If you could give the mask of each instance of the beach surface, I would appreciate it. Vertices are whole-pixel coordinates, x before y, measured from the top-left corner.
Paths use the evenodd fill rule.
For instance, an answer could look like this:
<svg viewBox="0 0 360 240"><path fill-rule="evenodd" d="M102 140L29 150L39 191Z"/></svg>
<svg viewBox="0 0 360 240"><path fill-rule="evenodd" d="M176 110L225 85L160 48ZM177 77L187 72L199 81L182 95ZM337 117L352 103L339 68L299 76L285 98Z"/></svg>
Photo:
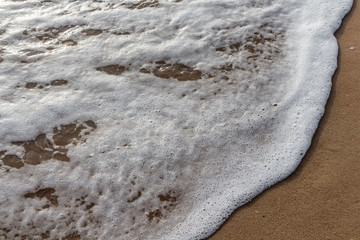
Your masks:
<svg viewBox="0 0 360 240"><path fill-rule="evenodd" d="M233 1L204 0L170 1L166 0L106 1L40 1L35 0L21 1L0 1L0 100L0 239L126 239L133 240L204 239L217 230L236 208L248 202L269 187L290 175L297 167L308 149L323 112L331 87L331 78L335 70L338 50L333 32L338 28L345 13L349 11L353 0L327 0L305 1L290 0L258 1L251 0ZM357 185L359 129L356 121L359 115L357 95L359 91L356 72L360 47L354 34L347 40L344 28L338 32L342 46L340 59L341 69L334 78L335 88L311 150L295 174L240 209L214 238L225 239L358 239L357 224L359 194ZM348 15L350 33L358 32L356 14Z"/></svg>
<svg viewBox="0 0 360 240"><path fill-rule="evenodd" d="M312 145L298 168L290 177L267 190L246 205L238 209L214 235L209 240L237 239L360 239L360 190L359 186L360 178L360 82L360 10L359 1L355 0L352 10L345 18L341 27L336 33L340 48L338 59L339 66L333 78L333 86L326 110L313 139Z"/></svg>

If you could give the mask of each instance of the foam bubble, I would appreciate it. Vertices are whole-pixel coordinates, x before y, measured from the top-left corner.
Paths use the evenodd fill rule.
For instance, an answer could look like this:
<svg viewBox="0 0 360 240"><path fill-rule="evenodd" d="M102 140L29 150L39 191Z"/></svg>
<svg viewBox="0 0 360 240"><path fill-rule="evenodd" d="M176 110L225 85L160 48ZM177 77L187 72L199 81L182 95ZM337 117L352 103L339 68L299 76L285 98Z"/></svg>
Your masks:
<svg viewBox="0 0 360 240"><path fill-rule="evenodd" d="M7 1L0 2L0 98L0 190L0 236L5 238L94 239L201 239L213 232L236 207L243 205L266 188L286 177L296 168L310 144L312 136L322 115L331 85L331 77L336 67L337 45L333 33L339 26L341 19L351 6L351 0L340 0L297 1L293 0L239 1L191 0L61 1Z"/></svg>

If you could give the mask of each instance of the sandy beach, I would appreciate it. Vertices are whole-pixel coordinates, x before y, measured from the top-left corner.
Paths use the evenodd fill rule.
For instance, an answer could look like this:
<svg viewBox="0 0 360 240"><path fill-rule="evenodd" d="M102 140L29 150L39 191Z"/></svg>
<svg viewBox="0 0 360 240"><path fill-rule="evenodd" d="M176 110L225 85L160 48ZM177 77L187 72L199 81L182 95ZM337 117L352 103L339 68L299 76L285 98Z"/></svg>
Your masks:
<svg viewBox="0 0 360 240"><path fill-rule="evenodd" d="M159 1L155 0L121 1L38 1L8 0L0 3L0 95L2 100L0 107L0 240L5 239L203 239L228 217L236 203L244 203L270 185L292 172L304 155L324 108L336 59L337 48L329 30L340 24L339 18L350 8L351 0L282 1L243 0L239 1ZM336 34L340 46L339 67L333 78L333 88L322 119L307 153L297 170L285 180L273 186L239 209L208 239L213 240L302 239L333 239L360 240L360 161L360 82L360 13L359 0L355 0L353 8Z"/></svg>
<svg viewBox="0 0 360 240"><path fill-rule="evenodd" d="M341 27L336 33L340 47L339 62L339 67L333 78L333 86L329 100L326 106L326 111L315 134L310 148L298 169L288 178L262 193L251 202L237 210L227 221L210 239L212 240L233 239L360 239L360 190L359 186L360 178L360 94L360 66L360 10L359 1L355 0L352 10L345 18Z"/></svg>

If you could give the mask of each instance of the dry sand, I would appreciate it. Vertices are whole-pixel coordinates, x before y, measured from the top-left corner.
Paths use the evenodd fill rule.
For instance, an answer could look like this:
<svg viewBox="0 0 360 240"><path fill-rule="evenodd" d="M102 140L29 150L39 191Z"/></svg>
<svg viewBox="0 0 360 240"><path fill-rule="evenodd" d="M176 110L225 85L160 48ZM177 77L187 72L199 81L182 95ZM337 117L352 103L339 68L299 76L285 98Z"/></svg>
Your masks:
<svg viewBox="0 0 360 240"><path fill-rule="evenodd" d="M267 190L248 204L237 210L230 218L210 239L214 240L251 239L329 239L356 240L360 239L360 11L359 0L355 0L353 9L346 17L341 28L335 33L340 46L339 67L333 78L333 87L330 98L326 107L326 112L313 139L312 145L299 167L289 178Z"/></svg>

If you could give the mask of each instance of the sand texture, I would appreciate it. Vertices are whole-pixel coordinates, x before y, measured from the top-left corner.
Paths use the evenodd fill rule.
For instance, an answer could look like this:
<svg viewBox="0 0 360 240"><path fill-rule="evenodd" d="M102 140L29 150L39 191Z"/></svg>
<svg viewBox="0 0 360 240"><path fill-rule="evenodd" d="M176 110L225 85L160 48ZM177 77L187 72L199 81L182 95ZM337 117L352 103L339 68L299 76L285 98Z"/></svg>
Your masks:
<svg viewBox="0 0 360 240"><path fill-rule="evenodd" d="M360 239L360 173L360 65L360 12L359 1L355 0L353 8L344 20L342 25L336 34L340 46L339 67L333 78L333 88L327 105L325 114L321 121L309 150L298 169L289 178L269 189L256 198L252 202L237 210L230 218L210 239L212 240L233 239Z"/></svg>

